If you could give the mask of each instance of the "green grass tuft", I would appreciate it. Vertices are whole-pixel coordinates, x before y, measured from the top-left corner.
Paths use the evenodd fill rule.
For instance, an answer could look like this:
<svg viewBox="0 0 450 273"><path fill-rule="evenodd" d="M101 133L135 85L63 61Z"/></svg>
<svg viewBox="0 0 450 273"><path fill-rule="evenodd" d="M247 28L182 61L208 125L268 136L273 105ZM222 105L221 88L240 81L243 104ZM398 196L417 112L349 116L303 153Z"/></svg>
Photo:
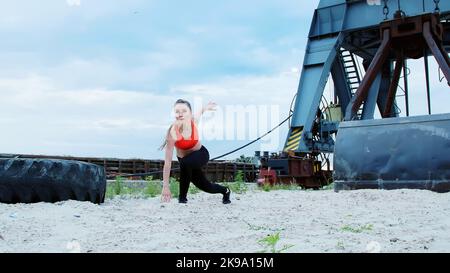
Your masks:
<svg viewBox="0 0 450 273"><path fill-rule="evenodd" d="M280 248L282 249L277 249L277 245L280 239L280 232L276 232L276 233L269 235L262 239L258 240L258 243L264 247L263 251L258 251L263 253L268 252L275 253L279 253L288 249L294 246L294 245L287 244L289 245L284 245Z"/></svg>
<svg viewBox="0 0 450 273"><path fill-rule="evenodd" d="M261 186L261 188L262 190L267 192L275 190L302 190L302 187L295 183L283 184L276 184L272 185L268 183L266 183Z"/></svg>
<svg viewBox="0 0 450 273"><path fill-rule="evenodd" d="M365 231L371 231L373 229L373 225L371 224L366 224L366 225L354 227L347 225L343 226L341 229L341 231L343 231L355 233L361 233Z"/></svg>

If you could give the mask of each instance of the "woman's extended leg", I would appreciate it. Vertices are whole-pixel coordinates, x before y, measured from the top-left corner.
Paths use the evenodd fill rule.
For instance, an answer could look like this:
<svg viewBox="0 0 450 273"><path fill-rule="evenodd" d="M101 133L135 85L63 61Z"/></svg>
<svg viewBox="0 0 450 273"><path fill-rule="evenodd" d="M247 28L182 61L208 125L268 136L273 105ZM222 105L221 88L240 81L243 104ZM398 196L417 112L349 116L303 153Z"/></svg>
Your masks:
<svg viewBox="0 0 450 273"><path fill-rule="evenodd" d="M195 186L204 191L210 193L220 193L224 194L227 192L227 188L218 184L214 183L211 183L205 176L201 168L195 168L197 169L192 169L192 181Z"/></svg>

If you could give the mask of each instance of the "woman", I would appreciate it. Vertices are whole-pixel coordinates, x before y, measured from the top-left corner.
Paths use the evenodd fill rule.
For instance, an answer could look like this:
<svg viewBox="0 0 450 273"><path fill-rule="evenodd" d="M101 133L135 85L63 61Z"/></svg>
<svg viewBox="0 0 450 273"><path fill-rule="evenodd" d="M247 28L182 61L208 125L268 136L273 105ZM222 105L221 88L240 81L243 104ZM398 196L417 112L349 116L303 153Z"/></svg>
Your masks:
<svg viewBox="0 0 450 273"><path fill-rule="evenodd" d="M169 186L169 181L173 152L174 147L176 147L177 157L180 164L180 176L179 195L178 199L179 203L187 203L187 194L191 180L199 189L209 193L219 193L223 194L222 202L225 204L231 203L230 198L230 192L229 188L208 181L201 168L209 161L209 152L201 143L198 137L198 133L196 124L203 112L210 110L215 110L215 103L210 102L207 106L202 108L200 112L195 116L192 115L192 109L190 103L185 100L180 99L175 102L174 108L176 120L169 128L164 144L160 147L161 151L166 146L164 169L163 170L163 179L162 202L169 202L171 198L171 194Z"/></svg>

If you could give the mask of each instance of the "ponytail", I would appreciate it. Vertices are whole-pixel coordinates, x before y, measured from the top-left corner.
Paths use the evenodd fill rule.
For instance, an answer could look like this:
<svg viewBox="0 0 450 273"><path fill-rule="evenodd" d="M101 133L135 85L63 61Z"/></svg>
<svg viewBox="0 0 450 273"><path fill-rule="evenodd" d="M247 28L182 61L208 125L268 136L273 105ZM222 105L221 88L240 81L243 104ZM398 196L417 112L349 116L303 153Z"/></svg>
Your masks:
<svg viewBox="0 0 450 273"><path fill-rule="evenodd" d="M167 140L170 134L170 131L173 125L171 125L168 130L165 138L163 143L159 148L159 150L163 150L167 144Z"/></svg>

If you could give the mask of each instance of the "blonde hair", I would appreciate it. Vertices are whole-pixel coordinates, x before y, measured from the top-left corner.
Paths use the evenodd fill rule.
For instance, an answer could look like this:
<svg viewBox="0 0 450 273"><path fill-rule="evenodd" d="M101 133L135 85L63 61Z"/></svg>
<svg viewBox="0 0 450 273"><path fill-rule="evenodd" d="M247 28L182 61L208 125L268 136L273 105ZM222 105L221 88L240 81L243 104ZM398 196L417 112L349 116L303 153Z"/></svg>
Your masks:
<svg viewBox="0 0 450 273"><path fill-rule="evenodd" d="M171 125L168 130L165 138L163 143L160 147L159 150L163 150L167 144L167 140L170 134L170 131L173 125ZM177 104L182 103L187 105L191 112L192 112L191 104L186 100L182 99L178 99L174 104L174 107Z"/></svg>

